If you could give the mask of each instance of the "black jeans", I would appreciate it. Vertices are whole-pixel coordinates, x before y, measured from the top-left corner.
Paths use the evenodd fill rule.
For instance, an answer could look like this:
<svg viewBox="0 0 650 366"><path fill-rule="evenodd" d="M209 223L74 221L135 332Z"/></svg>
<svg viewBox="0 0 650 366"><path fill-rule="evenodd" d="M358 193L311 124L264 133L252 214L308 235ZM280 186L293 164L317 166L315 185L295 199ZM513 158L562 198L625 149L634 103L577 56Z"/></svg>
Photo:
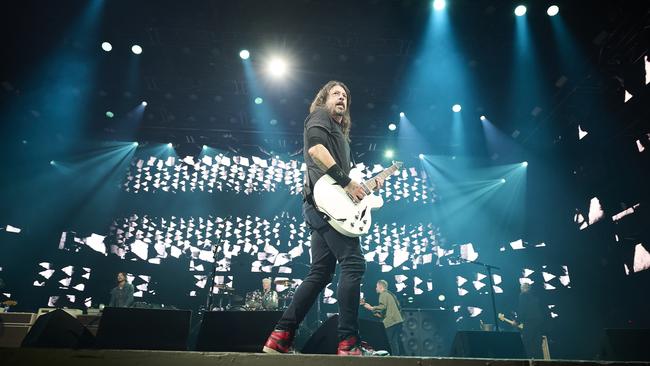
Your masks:
<svg viewBox="0 0 650 366"><path fill-rule="evenodd" d="M344 339L350 336L358 336L358 318L360 294L360 285L366 266L365 259L362 253L359 239L345 236L339 233L328 224L325 220L322 213L318 212L311 204L303 202L303 215L306 223L312 229L311 238L311 254L312 260L309 273L296 291L291 303L277 324L276 329L289 330L295 330L299 325L316 300L319 294L332 280L338 262L341 268L337 291L337 297L339 308L339 315L338 334L340 339Z"/></svg>
<svg viewBox="0 0 650 366"><path fill-rule="evenodd" d="M523 343L529 358L538 359L543 359L542 344L542 337L543 335L541 322L535 321L529 321L528 323L524 323L524 327L521 332L522 338Z"/></svg>
<svg viewBox="0 0 650 366"><path fill-rule="evenodd" d="M391 355L395 356L399 356L401 353L401 346L402 342L401 341L402 327L403 323L398 323L386 328L386 332L388 340L390 345L391 351Z"/></svg>

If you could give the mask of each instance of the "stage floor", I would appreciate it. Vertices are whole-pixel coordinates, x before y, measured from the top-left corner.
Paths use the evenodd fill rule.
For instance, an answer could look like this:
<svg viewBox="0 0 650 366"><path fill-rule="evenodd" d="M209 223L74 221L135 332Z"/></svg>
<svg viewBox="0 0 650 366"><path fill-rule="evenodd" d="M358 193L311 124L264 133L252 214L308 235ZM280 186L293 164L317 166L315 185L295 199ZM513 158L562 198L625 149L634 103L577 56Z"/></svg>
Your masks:
<svg viewBox="0 0 650 366"><path fill-rule="evenodd" d="M235 366L303 366L307 365L348 366L490 366L529 366L537 364L548 366L635 365L650 365L650 362L577 361L559 360L544 361L540 360L513 360L403 357L341 357L333 355L269 355L263 354L162 351L102 350L33 349L25 348L2 348L0 352L1 364L10 366L31 365L100 366L126 365L131 366L190 366L218 366L222 365Z"/></svg>

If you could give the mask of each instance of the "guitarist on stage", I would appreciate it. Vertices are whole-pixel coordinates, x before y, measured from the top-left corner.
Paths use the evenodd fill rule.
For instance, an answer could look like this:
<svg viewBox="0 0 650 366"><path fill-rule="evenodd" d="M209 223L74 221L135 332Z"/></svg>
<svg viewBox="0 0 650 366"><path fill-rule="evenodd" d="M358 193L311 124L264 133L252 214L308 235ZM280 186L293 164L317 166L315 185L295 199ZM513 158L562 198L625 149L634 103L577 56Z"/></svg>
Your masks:
<svg viewBox="0 0 650 366"><path fill-rule="evenodd" d="M535 291L531 291L531 285L527 283L523 283L520 287L520 291L517 318L518 324L522 325L521 331L523 343L530 358L542 359L542 339L544 315L545 311L541 302Z"/></svg>
<svg viewBox="0 0 650 366"><path fill-rule="evenodd" d="M404 320L401 311L400 305L395 295L387 289L389 284L384 280L379 280L376 285L376 290L379 295L379 304L375 306L370 305L363 300L361 302L365 309L372 311L374 315L382 320L385 327L387 336L391 349L391 355L400 355L401 341L402 325Z"/></svg>
<svg viewBox="0 0 650 366"><path fill-rule="evenodd" d="M349 138L351 125L350 108L350 92L346 85L337 81L330 81L320 89L310 107L310 113L304 123L304 160L307 168L303 190L303 215L306 223L311 230L311 255L312 261L309 273L296 291L291 303L266 341L263 351L267 353L288 353L292 348L295 332L321 291L331 282L338 261L341 269L337 292L339 311L338 333L339 341L337 354L342 355L364 355L358 332L358 316L360 296L360 284L366 267L365 260L361 250L359 238L346 236L338 232L329 225L322 213L316 210L312 197L312 192L315 182L326 173L355 200L361 200L366 194L364 188L357 182L351 180L348 175L351 169ZM383 180L377 178L377 188L381 187Z"/></svg>
<svg viewBox="0 0 650 366"><path fill-rule="evenodd" d="M503 314L499 314L499 319L508 323L517 328L521 333L523 343L527 353L530 358L539 359L543 358L542 345L543 328L545 311L543 306L535 292L531 290L531 285L528 283L522 283L520 286L520 291L518 308L516 320L507 319Z"/></svg>

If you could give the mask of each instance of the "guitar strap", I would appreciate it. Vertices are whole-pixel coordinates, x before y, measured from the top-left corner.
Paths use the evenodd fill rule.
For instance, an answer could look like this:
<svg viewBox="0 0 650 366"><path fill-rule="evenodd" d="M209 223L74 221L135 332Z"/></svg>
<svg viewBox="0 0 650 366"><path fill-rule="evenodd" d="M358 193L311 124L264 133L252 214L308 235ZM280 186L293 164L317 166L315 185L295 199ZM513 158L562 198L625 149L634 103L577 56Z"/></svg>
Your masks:
<svg viewBox="0 0 650 366"><path fill-rule="evenodd" d="M394 294L390 291L387 290L387 291L393 298L396 304L398 309L400 312L400 314L402 310L401 305L397 298L395 294Z"/></svg>

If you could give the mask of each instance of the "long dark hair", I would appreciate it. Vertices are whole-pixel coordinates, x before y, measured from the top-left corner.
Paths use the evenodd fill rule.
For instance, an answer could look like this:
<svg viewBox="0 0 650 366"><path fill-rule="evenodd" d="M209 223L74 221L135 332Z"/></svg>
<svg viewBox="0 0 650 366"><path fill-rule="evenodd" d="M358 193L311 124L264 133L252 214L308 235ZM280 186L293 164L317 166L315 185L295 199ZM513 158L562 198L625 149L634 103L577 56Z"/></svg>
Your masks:
<svg viewBox="0 0 650 366"><path fill-rule="evenodd" d="M117 273L118 275L121 274L124 276L125 280L125 284L126 284L130 283L128 281L128 277L126 272L119 272ZM119 281L116 282L119 284Z"/></svg>
<svg viewBox="0 0 650 366"><path fill-rule="evenodd" d="M351 118L350 114L351 98L350 92L347 86L343 83L339 81L333 80L325 84L318 92L310 106L309 112L312 113L318 108L324 108L330 91L333 87L338 86L342 87L345 91L347 95L347 102L346 109L341 122L343 129L343 133L345 137L348 141L350 140L349 136L351 127Z"/></svg>

